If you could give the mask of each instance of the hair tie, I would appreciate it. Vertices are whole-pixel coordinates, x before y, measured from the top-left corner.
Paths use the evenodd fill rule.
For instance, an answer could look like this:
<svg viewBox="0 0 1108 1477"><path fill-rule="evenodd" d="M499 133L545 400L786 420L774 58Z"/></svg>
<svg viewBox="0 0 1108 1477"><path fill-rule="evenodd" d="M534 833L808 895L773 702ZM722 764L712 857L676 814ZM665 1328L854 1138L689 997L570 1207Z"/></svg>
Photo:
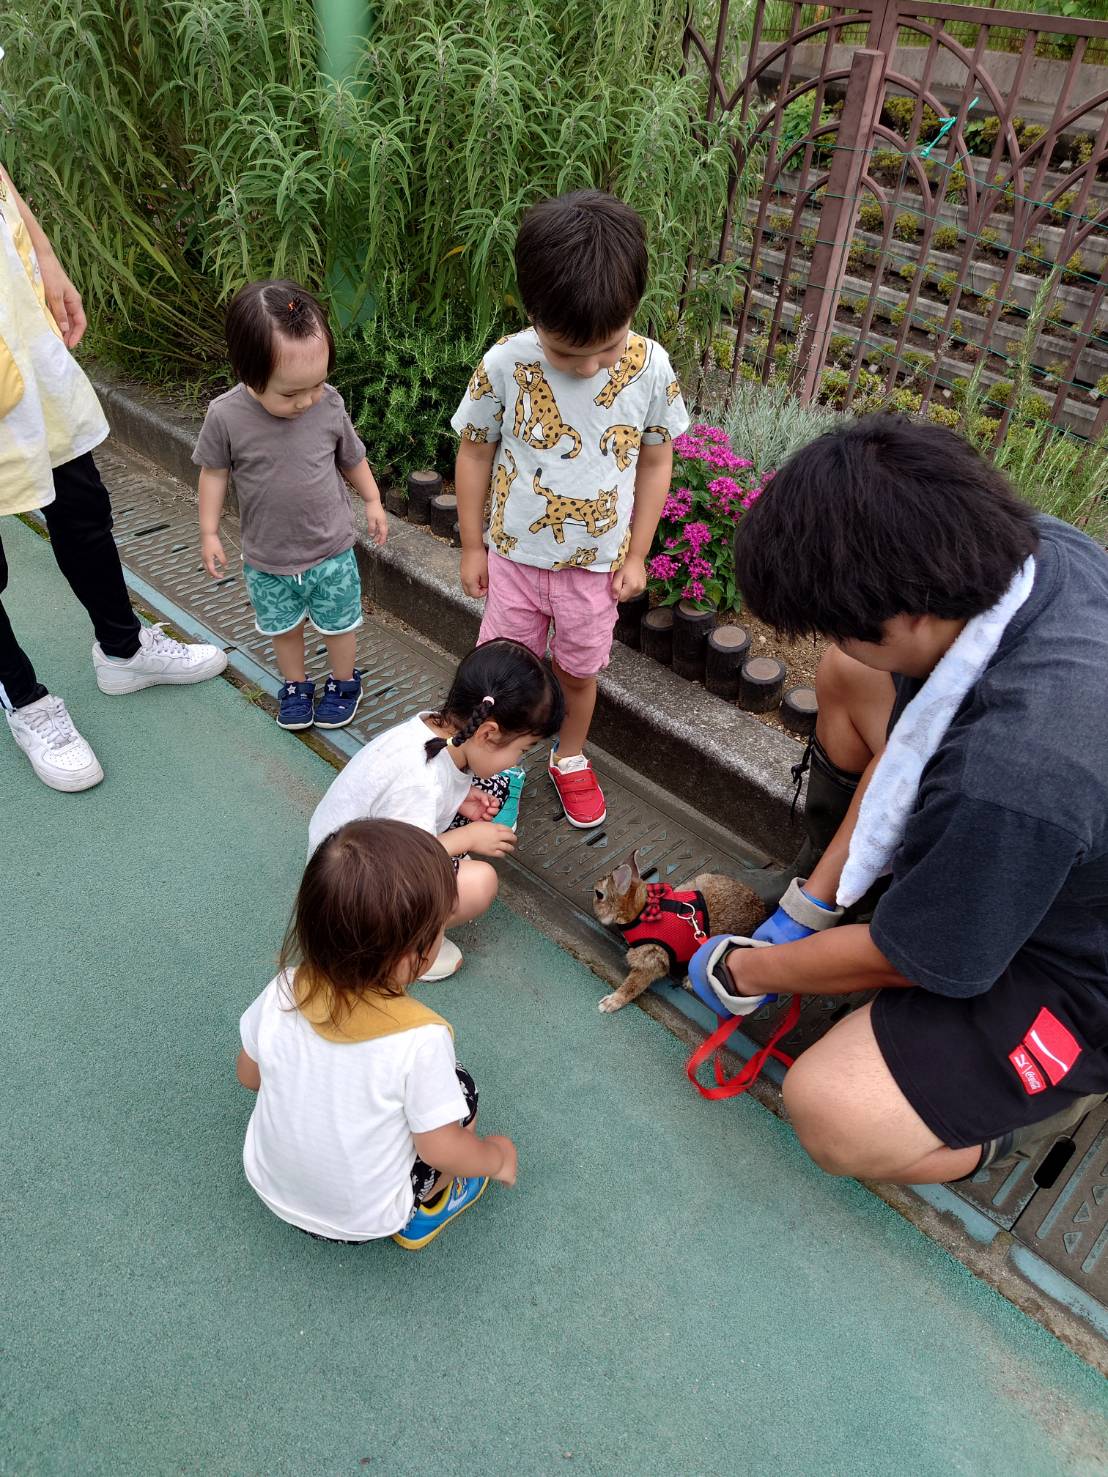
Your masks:
<svg viewBox="0 0 1108 1477"><path fill-rule="evenodd" d="M482 703L491 706L495 706L495 698L491 695L487 695L482 698Z"/></svg>

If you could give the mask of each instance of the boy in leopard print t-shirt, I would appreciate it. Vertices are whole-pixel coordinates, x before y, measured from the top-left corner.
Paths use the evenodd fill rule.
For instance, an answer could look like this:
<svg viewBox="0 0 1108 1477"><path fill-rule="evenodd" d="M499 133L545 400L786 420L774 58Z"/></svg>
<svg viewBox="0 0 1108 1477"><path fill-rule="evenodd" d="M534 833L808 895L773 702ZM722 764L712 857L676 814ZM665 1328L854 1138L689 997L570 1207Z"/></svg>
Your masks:
<svg viewBox="0 0 1108 1477"><path fill-rule="evenodd" d="M644 223L628 205L598 191L583 191L538 203L524 216L514 248L518 283L531 326L494 344L479 364L451 424L460 436L455 478L462 545L461 580L466 594L487 600L478 642L511 637L544 657L548 646L566 699L566 719L549 758L549 772L571 825L589 829L606 819L605 801L584 749L596 698L598 673L608 664L618 601L633 599L646 588L645 562L671 482L673 440L690 422L665 349L630 328L648 279ZM483 544L485 506L489 509L489 548Z"/></svg>

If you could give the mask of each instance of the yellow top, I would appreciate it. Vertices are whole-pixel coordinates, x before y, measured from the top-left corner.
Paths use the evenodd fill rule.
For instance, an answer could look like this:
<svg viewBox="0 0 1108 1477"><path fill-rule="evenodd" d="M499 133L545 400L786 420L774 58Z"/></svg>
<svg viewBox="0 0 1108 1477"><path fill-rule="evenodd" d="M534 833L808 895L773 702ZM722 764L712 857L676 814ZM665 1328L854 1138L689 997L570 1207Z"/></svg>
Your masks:
<svg viewBox="0 0 1108 1477"><path fill-rule="evenodd" d="M329 996L323 992L306 1007L297 999L297 1008L318 1035L327 1040L338 1043L360 1042L396 1034L430 1024L444 1025L453 1034L453 1027L421 1002L407 995L393 996L376 995L369 999L359 1000L337 1028L331 1020L331 1002ZM297 998L301 992L298 980L295 987Z"/></svg>
<svg viewBox="0 0 1108 1477"><path fill-rule="evenodd" d="M13 514L43 507L54 500L52 469L88 452L105 439L109 428L92 386L66 347L47 307L40 272L27 228L0 172L0 514Z"/></svg>

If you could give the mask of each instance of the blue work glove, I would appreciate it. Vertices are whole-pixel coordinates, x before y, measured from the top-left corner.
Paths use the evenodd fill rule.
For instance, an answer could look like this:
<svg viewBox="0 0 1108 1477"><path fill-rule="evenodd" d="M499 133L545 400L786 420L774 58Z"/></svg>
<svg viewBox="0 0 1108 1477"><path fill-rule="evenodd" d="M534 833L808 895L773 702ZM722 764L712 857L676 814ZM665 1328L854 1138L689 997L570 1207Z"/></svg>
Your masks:
<svg viewBox="0 0 1108 1477"><path fill-rule="evenodd" d="M688 980L694 994L720 1017L750 1015L768 1001L776 999L773 995L746 997L732 994L733 984L726 966L726 958L735 948L764 946L757 941L742 936L719 935L709 938L696 952L688 964Z"/></svg>
<svg viewBox="0 0 1108 1477"><path fill-rule="evenodd" d="M832 926L842 917L843 910L822 902L805 892L799 880L794 879L783 896L776 912L756 929L752 937L755 941L773 944L794 942Z"/></svg>

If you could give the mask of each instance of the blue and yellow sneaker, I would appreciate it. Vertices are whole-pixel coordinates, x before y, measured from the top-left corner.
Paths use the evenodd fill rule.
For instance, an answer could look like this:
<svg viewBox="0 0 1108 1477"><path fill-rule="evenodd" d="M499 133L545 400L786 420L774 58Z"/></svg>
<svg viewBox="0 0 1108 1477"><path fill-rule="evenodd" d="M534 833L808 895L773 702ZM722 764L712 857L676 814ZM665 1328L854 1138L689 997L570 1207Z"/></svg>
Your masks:
<svg viewBox="0 0 1108 1477"><path fill-rule="evenodd" d="M278 725L287 730L294 731L303 730L312 727L314 720L314 707L313 702L315 687L312 681L298 682L289 681L282 684L278 696L279 708L277 718Z"/></svg>
<svg viewBox="0 0 1108 1477"><path fill-rule="evenodd" d="M488 1177L454 1178L433 1202L417 1207L403 1230L393 1235L391 1239L403 1248L413 1251L421 1250L437 1237L449 1223L478 1200L489 1183Z"/></svg>
<svg viewBox="0 0 1108 1477"><path fill-rule="evenodd" d="M355 668L352 679L340 680L329 674L324 686L323 691L315 706L314 720L317 727L328 729L335 729L348 725L355 716L362 697L361 671Z"/></svg>
<svg viewBox="0 0 1108 1477"><path fill-rule="evenodd" d="M525 772L522 767L517 766L502 772L508 783L508 791L497 814L492 818L494 823L506 824L515 832L518 823L520 799L525 780Z"/></svg>

